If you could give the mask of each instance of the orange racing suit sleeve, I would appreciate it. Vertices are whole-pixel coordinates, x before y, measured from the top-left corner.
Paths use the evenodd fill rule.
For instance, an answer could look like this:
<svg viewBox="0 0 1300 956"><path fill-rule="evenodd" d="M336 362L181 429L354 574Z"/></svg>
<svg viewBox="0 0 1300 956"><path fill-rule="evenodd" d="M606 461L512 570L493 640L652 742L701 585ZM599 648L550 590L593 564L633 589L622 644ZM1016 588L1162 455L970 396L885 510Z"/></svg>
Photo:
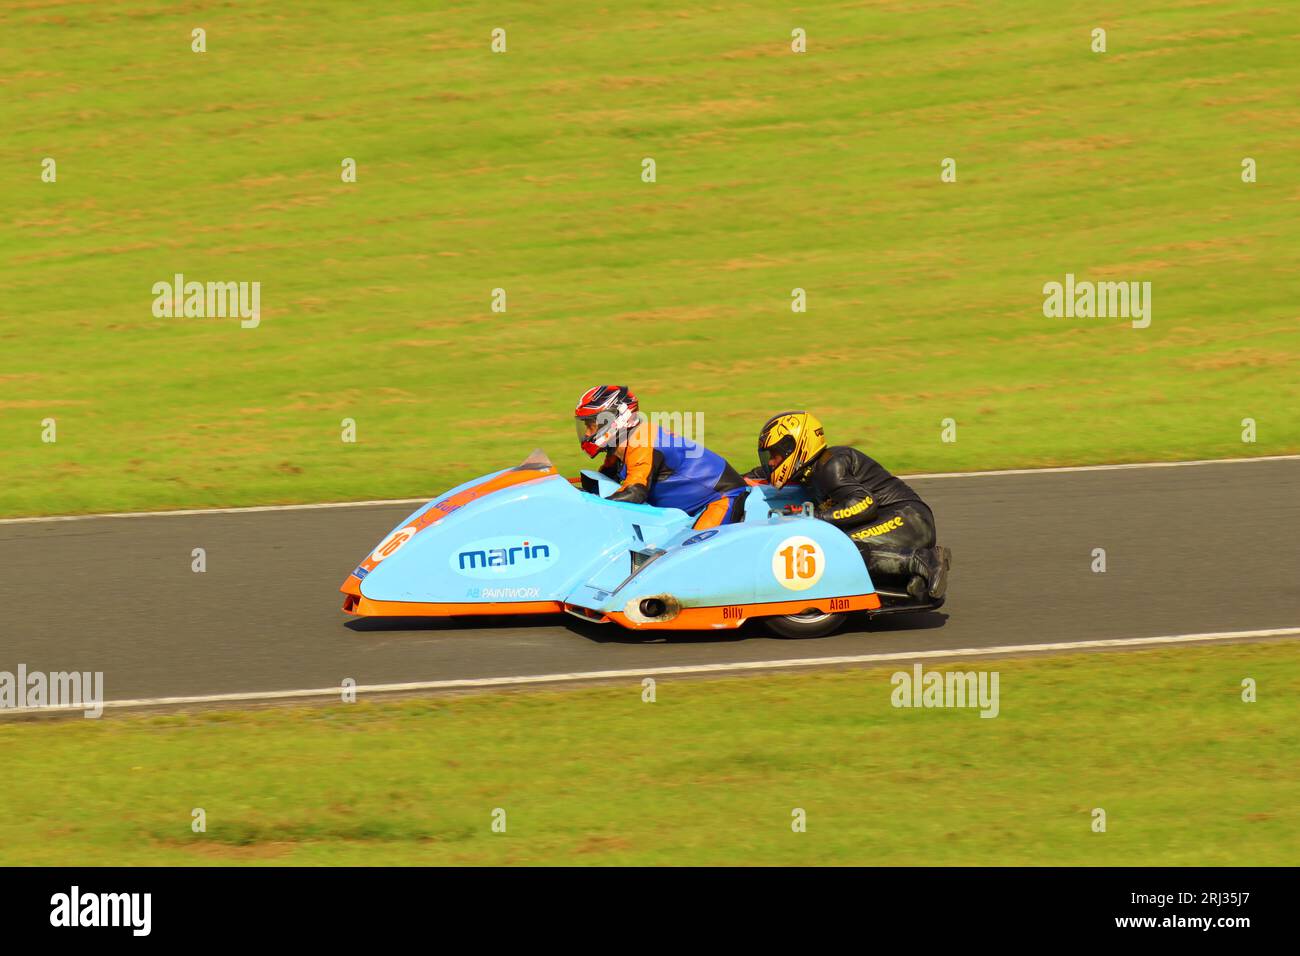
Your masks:
<svg viewBox="0 0 1300 956"><path fill-rule="evenodd" d="M638 484L650 488L654 456L653 438L648 422L642 421L629 436L629 440L623 451L623 459L627 469L626 477L620 487L625 489Z"/></svg>
<svg viewBox="0 0 1300 956"><path fill-rule="evenodd" d="M695 529L700 530L717 527L725 520L733 503L733 499L729 497L720 497L711 502L699 515L692 526Z"/></svg>

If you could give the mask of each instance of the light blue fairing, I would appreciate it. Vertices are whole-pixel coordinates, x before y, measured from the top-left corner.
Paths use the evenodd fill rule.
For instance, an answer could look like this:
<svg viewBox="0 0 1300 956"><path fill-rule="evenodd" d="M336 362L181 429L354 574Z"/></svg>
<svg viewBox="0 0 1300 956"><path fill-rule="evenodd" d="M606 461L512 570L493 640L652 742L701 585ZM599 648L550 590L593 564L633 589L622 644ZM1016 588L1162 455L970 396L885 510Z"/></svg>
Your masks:
<svg viewBox="0 0 1300 956"><path fill-rule="evenodd" d="M856 546L834 526L808 517L768 517L768 506L801 501L797 490L778 492L761 485L749 492L745 522L695 533L691 518L682 511L604 500L618 485L589 471L600 485L600 496L584 492L557 475L495 491L456 510L418 533L366 575L359 588L371 600L428 603L499 603L559 601L598 611L621 611L645 597L671 595L684 607L775 602L866 594L874 590ZM784 586L773 566L784 567L778 553L795 535L810 539L819 550L820 577L811 588L794 589ZM456 488L413 513L393 530L404 526L453 493L486 480L486 476ZM641 552L639 571L633 576L633 552Z"/></svg>
<svg viewBox="0 0 1300 956"><path fill-rule="evenodd" d="M443 493L417 509L390 530L390 534L411 523L423 515L437 504L464 490L489 480L512 469L502 469L502 470L472 479Z"/></svg>

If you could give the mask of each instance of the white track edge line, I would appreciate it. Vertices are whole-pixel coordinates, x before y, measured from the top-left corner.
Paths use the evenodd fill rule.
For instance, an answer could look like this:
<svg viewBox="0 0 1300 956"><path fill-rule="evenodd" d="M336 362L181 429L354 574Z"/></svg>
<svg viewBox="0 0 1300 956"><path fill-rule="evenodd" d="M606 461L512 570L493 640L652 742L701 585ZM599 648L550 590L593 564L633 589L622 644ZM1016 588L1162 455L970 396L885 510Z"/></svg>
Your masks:
<svg viewBox="0 0 1300 956"><path fill-rule="evenodd" d="M253 506L220 508L108 513L0 518L0 525L10 524L75 521L102 518L129 518L234 514L302 510L424 504L434 499L436 495L428 497ZM897 476L905 480L987 477L1121 470L1294 460L1300 460L1300 454L1240 458L1108 464L960 472L921 473Z"/></svg>
<svg viewBox="0 0 1300 956"><path fill-rule="evenodd" d="M909 480L978 477L986 477L1104 471L1246 463L1273 461L1300 460L1300 454L1236 458L1123 463L996 470L961 472L918 473L899 477Z"/></svg>
<svg viewBox="0 0 1300 956"><path fill-rule="evenodd" d="M832 657L652 667L614 670L487 678L473 678L391 684L363 685L351 689L357 694L462 689L683 674L716 673L784 668L978 656L1013 653L1041 653L1059 650L1157 645L1261 637L1300 636L1300 627L1150 637L952 649L943 649ZM104 709L215 703L269 701L342 695L342 685L327 688L108 701L103 702ZM0 709L0 716L22 714L88 710L85 706L60 705L56 706Z"/></svg>
<svg viewBox="0 0 1300 956"><path fill-rule="evenodd" d="M380 499L359 501L308 503L221 508L134 512L92 513L76 515L37 516L0 519L0 525L9 524L76 521L103 518L121 518L166 517L267 512L394 505L422 504L432 501L433 497L400 499Z"/></svg>

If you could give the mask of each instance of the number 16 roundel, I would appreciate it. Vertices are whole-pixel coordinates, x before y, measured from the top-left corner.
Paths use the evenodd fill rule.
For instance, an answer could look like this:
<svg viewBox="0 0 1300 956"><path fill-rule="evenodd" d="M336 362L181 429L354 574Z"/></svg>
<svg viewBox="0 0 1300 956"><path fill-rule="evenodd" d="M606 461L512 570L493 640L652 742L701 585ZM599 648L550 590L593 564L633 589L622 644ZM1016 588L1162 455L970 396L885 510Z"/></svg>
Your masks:
<svg viewBox="0 0 1300 956"><path fill-rule="evenodd" d="M777 581L785 588L798 591L807 589L815 585L822 575L825 565L824 552L816 542L805 536L792 536L782 541L777 547L772 559L772 571Z"/></svg>

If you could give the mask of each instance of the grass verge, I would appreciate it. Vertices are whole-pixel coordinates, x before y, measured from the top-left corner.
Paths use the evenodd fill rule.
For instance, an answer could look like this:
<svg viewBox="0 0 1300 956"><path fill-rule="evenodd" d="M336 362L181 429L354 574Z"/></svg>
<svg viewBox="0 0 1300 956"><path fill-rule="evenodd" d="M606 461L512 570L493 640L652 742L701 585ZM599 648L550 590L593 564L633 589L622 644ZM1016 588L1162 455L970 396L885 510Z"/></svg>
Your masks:
<svg viewBox="0 0 1300 956"><path fill-rule="evenodd" d="M0 725L7 783L0 790L0 864L439 864L1296 865L1300 857L1300 663L1294 641L941 665L942 669L998 671L1001 713L985 720L975 711L891 707L891 668L659 683L653 704L636 685L356 704ZM1258 702L1243 703L1241 684L1247 676L1257 683ZM793 809L807 812L807 832L791 831ZM1106 811L1106 833L1092 832L1093 808ZM506 810L506 833L490 829L495 808ZM207 831L192 833L193 809L206 812Z"/></svg>

